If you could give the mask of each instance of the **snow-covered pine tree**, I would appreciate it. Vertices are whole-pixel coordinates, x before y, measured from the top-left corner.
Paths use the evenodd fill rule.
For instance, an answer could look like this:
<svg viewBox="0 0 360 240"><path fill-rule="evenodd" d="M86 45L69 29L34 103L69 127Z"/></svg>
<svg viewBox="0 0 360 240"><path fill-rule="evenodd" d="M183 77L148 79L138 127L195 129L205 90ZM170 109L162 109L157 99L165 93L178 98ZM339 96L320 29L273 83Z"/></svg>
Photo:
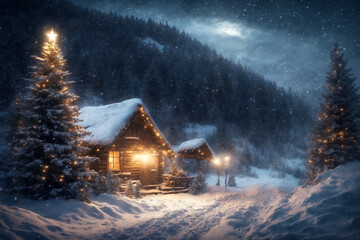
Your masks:
<svg viewBox="0 0 360 240"><path fill-rule="evenodd" d="M175 161L174 160L171 164L169 172L168 171L169 177L165 182L166 187L167 186L174 187L186 187L187 183L186 178L188 173L183 170L178 168L176 165Z"/></svg>
<svg viewBox="0 0 360 240"><path fill-rule="evenodd" d="M141 186L140 182L136 182L134 186L133 184L133 194L134 198L141 198Z"/></svg>
<svg viewBox="0 0 360 240"><path fill-rule="evenodd" d="M200 171L199 171L196 178L194 180L191 184L190 188L190 193L194 195L195 195L206 192L207 191L207 187L206 178L204 174Z"/></svg>
<svg viewBox="0 0 360 240"><path fill-rule="evenodd" d="M115 194L119 191L121 187L121 183L119 177L114 175L109 171L107 177L106 182L106 186L107 190L106 192L111 194Z"/></svg>
<svg viewBox="0 0 360 240"><path fill-rule="evenodd" d="M129 180L126 182L125 195L129 197L133 196L133 185L132 180Z"/></svg>
<svg viewBox="0 0 360 240"><path fill-rule="evenodd" d="M325 168L334 168L339 165L348 162L360 159L358 139L359 129L358 123L359 111L359 96L354 83L355 79L350 72L351 69L347 68L347 60L345 60L341 47L336 43L331 54L331 66L326 79L326 84L324 98L324 102L321 106L321 112L315 125L311 138L311 147L309 157L307 161L307 179L309 183L313 182L317 175L322 172Z"/></svg>
<svg viewBox="0 0 360 240"><path fill-rule="evenodd" d="M233 171L230 171L229 175L228 186L232 187L236 187L237 186L236 181L236 179L233 173Z"/></svg>
<svg viewBox="0 0 360 240"><path fill-rule="evenodd" d="M87 164L92 158L83 156L88 149L81 145L81 138L86 135L84 129L77 125L79 112L74 103L78 97L69 91L72 82L67 80L68 73L65 69L65 61L55 40L56 35L53 31L48 34L50 40L44 43L41 57L35 57L38 64L34 67L27 95L18 100L17 104L19 112L17 116L18 120L17 124L18 128L11 141L12 151L12 169L9 173L7 179L9 192L18 193L36 199L41 198L45 199L57 197L86 199L88 192L88 180L92 175L87 169Z"/></svg>

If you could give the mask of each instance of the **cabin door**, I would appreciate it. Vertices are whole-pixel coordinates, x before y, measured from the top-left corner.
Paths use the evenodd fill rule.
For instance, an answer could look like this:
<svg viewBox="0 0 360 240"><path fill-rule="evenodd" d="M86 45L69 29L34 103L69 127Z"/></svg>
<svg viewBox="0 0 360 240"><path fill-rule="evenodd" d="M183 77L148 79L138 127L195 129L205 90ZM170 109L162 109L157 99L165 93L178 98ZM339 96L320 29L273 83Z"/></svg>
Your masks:
<svg viewBox="0 0 360 240"><path fill-rule="evenodd" d="M144 161L140 161L140 176L141 184L144 185L151 185L158 184L158 155L151 155L151 157L149 157Z"/></svg>

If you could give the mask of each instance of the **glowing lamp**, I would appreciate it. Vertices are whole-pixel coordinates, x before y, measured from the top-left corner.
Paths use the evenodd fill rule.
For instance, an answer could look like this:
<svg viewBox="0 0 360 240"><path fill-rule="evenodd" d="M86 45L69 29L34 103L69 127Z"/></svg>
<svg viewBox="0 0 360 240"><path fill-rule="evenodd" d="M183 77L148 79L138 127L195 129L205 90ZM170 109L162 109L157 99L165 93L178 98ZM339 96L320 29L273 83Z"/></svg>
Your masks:
<svg viewBox="0 0 360 240"><path fill-rule="evenodd" d="M230 157L229 156L225 156L224 161L225 159L225 164L228 165L230 160Z"/></svg>
<svg viewBox="0 0 360 240"><path fill-rule="evenodd" d="M220 164L220 160L217 158L214 159L214 164L218 166Z"/></svg>

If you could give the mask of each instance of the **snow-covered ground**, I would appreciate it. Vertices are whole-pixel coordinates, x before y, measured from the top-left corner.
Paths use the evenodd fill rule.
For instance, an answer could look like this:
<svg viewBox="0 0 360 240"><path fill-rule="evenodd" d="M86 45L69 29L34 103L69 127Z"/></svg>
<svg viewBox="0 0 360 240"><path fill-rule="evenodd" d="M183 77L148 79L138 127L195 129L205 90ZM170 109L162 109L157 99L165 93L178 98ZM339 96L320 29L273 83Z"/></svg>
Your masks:
<svg viewBox="0 0 360 240"><path fill-rule="evenodd" d="M257 177L248 177L250 176L242 177L236 177L237 189L241 191L248 189L250 187L264 187L277 188L283 190L291 190L300 184L300 179L299 179L287 174L286 173L284 177L280 177L281 173L277 172L273 170L266 169L262 169L255 167L251 167L251 172ZM207 177L207 183L210 185L216 185L218 179L216 175L211 175ZM220 183L223 187L225 179L223 175L220 178Z"/></svg>
<svg viewBox="0 0 360 240"><path fill-rule="evenodd" d="M254 169L259 178L237 178L238 188L228 188L213 186L217 178L211 175L208 180L210 184L208 192L197 196L186 194L147 196L140 199L130 199L125 197L105 194L91 197L92 203L88 204L74 200L64 200L58 199L42 201L35 201L24 199L16 199L11 196L0 195L0 239L239 239L355 239L360 236L360 162L354 162L324 173L319 177L323 180L317 186L291 188L297 184L298 180L288 176L281 179L269 171Z"/></svg>

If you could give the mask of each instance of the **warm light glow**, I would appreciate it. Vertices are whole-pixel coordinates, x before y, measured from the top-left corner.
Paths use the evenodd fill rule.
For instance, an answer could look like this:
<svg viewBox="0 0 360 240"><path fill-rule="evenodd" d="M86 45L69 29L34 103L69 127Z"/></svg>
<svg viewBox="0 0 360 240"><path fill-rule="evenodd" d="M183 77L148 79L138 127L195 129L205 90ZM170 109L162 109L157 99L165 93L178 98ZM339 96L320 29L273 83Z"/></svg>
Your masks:
<svg viewBox="0 0 360 240"><path fill-rule="evenodd" d="M135 160L136 159L143 161L145 163L149 161L150 157L150 155L146 153L142 153L144 154L139 154L135 156Z"/></svg>
<svg viewBox="0 0 360 240"><path fill-rule="evenodd" d="M49 38L49 42L50 42L54 41L55 43L56 39L56 38L58 34L54 33L53 28L50 33L47 34L47 35Z"/></svg>
<svg viewBox="0 0 360 240"><path fill-rule="evenodd" d="M230 157L229 156L225 156L225 158L224 158L226 162L230 161Z"/></svg>
<svg viewBox="0 0 360 240"><path fill-rule="evenodd" d="M214 164L218 166L220 164L220 160L217 158L214 159Z"/></svg>
<svg viewBox="0 0 360 240"><path fill-rule="evenodd" d="M109 155L108 162L109 170L120 170L120 160L119 151L109 151Z"/></svg>

